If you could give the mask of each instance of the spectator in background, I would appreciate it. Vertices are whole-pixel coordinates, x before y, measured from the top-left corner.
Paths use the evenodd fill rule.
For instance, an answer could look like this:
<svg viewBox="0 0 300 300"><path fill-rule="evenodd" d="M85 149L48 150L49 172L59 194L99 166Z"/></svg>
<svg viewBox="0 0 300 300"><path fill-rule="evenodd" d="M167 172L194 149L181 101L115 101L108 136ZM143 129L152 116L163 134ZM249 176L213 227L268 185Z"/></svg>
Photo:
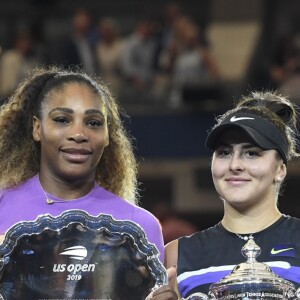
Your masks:
<svg viewBox="0 0 300 300"><path fill-rule="evenodd" d="M169 91L170 87L170 73L168 69L161 65L161 57L165 50L172 41L176 32L175 27L176 21L182 17L182 7L178 3L173 2L165 4L164 11L163 20L156 22L156 42L157 42L155 55L154 60L154 67L156 71L155 82L155 93L160 100L160 104L168 104Z"/></svg>
<svg viewBox="0 0 300 300"><path fill-rule="evenodd" d="M299 105L300 103L300 33L297 32L286 38L282 40L275 59L271 68L271 77L274 83L276 88L278 88L283 95L289 97L291 100Z"/></svg>
<svg viewBox="0 0 300 300"><path fill-rule="evenodd" d="M120 63L122 52L124 47L124 43L122 39L119 34L119 28L117 23L115 19L109 18L105 18L99 22L99 32L100 38L96 45L96 57L101 78L111 87L116 97L119 93L121 83L120 68Z"/></svg>
<svg viewBox="0 0 300 300"><path fill-rule="evenodd" d="M185 15L180 15L182 16L178 17L174 23L173 28L172 35L170 35L169 39L161 53L160 64L163 70L170 74L173 74L174 64L175 60L179 53L184 50L185 44L185 34L190 28L194 26L193 22L189 17Z"/></svg>
<svg viewBox="0 0 300 300"><path fill-rule="evenodd" d="M283 37L279 40L278 44L275 48L271 63L270 75L273 83L274 87L277 88L286 80L289 75L295 72L295 70L299 64L299 49L300 51L299 34L290 34Z"/></svg>
<svg viewBox="0 0 300 300"><path fill-rule="evenodd" d="M174 37L175 31L175 25L177 20L183 15L182 12L182 8L176 3L169 3L165 6L164 13L164 18L161 23L161 30L159 36L158 48L157 55L158 56L157 60L159 61L159 56L162 50L163 51L167 47Z"/></svg>
<svg viewBox="0 0 300 300"><path fill-rule="evenodd" d="M20 82L24 79L28 72L38 65L41 61L35 46L32 36L30 32L26 30L17 33L14 39L12 48L5 50L0 58L0 96L2 100L10 95Z"/></svg>
<svg viewBox="0 0 300 300"><path fill-rule="evenodd" d="M174 25L176 22L183 14L181 6L177 3L168 3L165 7L165 19L163 31L166 42L167 42L173 37L174 31Z"/></svg>
<svg viewBox="0 0 300 300"><path fill-rule="evenodd" d="M187 16L182 16L175 22L175 33L173 38L162 53L161 60L161 66L166 72L170 74L171 85L170 96L170 104L174 106L178 106L184 98L183 93L192 91L198 93L201 100L201 91L209 86L213 87L211 91L218 87L218 83L220 76L217 64L204 40L204 34L196 24Z"/></svg>
<svg viewBox="0 0 300 300"><path fill-rule="evenodd" d="M83 68L89 74L94 74L97 72L95 54L95 46L96 40L95 33L92 27L92 19L89 11L82 8L78 8L74 14L72 20L72 33L70 37L66 39L65 43L62 46L62 63L65 67L72 66L79 66Z"/></svg>
<svg viewBox="0 0 300 300"><path fill-rule="evenodd" d="M184 48L177 56L174 65L174 71L173 73L174 83L179 85L183 87L195 86L199 86L204 85L210 83L214 80L219 78L219 72L217 64L207 47L203 43L200 38L199 29L193 24L189 24L191 25L184 28L185 31L183 36Z"/></svg>
<svg viewBox="0 0 300 300"><path fill-rule="evenodd" d="M157 42L153 35L151 21L147 20L140 20L136 25L133 33L125 39L124 50L121 59L121 66L122 76L129 85L124 86L124 97L135 99L139 99L146 102L154 100L154 95L151 93L155 79L155 73L154 62L157 45Z"/></svg>

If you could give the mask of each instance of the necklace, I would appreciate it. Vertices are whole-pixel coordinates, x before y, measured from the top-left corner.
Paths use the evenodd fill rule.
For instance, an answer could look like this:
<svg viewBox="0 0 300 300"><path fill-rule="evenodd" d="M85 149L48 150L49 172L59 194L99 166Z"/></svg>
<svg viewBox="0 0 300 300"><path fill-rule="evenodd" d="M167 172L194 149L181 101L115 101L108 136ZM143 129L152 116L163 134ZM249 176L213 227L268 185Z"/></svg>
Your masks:
<svg viewBox="0 0 300 300"><path fill-rule="evenodd" d="M248 236L244 235L246 236L243 236L237 233L235 233L239 238L245 241L247 241L251 238L253 238L253 233L252 233Z"/></svg>
<svg viewBox="0 0 300 300"><path fill-rule="evenodd" d="M46 203L49 204L53 204L55 201L52 199L50 199L45 191L42 186L39 178L38 177L40 187L46 199Z"/></svg>
<svg viewBox="0 0 300 300"><path fill-rule="evenodd" d="M50 205L56 203L63 203L71 201L74 201L78 199L51 199L47 194L43 188L39 179L39 184L42 191L45 197L46 201L46 203ZM95 186L95 184L93 188L94 190Z"/></svg>
<svg viewBox="0 0 300 300"><path fill-rule="evenodd" d="M245 241L247 241L251 238L253 238L253 234L257 233L266 228L271 224L275 223L280 217L281 219L282 214L278 215L275 216L275 217L271 219L261 227L255 232L248 235L242 235L237 233L233 231L227 223L224 227L224 220L222 224L224 228L229 230L229 231L233 233L239 238Z"/></svg>
<svg viewBox="0 0 300 300"><path fill-rule="evenodd" d="M46 199L46 203L50 205L56 203L63 203L69 201L73 201L73 199L60 200L54 199L49 198L47 194L42 187L41 187Z"/></svg>

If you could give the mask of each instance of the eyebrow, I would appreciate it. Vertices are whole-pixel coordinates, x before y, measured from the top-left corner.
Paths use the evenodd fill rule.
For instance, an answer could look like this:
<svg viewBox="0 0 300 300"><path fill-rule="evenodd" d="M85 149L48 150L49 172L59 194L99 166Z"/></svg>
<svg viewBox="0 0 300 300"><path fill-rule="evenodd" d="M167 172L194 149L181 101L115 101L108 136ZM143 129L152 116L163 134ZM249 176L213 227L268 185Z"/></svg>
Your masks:
<svg viewBox="0 0 300 300"><path fill-rule="evenodd" d="M71 113L74 113L74 110L69 108L63 107L57 107L53 109L47 114L49 115L54 112L57 111L73 114ZM85 115L96 114L98 114L104 117L104 115L100 110L94 109L89 109L85 111Z"/></svg>

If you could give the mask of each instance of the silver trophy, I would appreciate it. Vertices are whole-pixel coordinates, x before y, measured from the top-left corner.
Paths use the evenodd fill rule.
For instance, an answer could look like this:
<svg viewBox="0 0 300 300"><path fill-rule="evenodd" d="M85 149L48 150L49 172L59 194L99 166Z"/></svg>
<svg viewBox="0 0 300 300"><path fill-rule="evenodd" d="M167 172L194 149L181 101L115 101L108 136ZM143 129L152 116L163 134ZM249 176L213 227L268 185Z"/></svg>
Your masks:
<svg viewBox="0 0 300 300"><path fill-rule="evenodd" d="M244 246L241 251L243 255L247 260L239 265L235 266L230 274L219 281L211 285L207 295L200 293L195 293L189 296L186 300L234 300L268 300L299 299L298 295L299 293L293 284L274 273L267 264L261 263L256 261L256 259L262 251L251 236L248 241Z"/></svg>
<svg viewBox="0 0 300 300"><path fill-rule="evenodd" d="M130 221L118 221L107 215L92 216L81 210L69 210L57 217L46 214L39 217L34 221L22 222L18 223L9 229L0 248L0 300L46 300L50 299L63 300L75 299L86 300L110 299L115 300L138 300L145 299L149 293L167 282L167 276L166 271L159 259L159 253L156 247L148 241L144 232L140 226Z"/></svg>

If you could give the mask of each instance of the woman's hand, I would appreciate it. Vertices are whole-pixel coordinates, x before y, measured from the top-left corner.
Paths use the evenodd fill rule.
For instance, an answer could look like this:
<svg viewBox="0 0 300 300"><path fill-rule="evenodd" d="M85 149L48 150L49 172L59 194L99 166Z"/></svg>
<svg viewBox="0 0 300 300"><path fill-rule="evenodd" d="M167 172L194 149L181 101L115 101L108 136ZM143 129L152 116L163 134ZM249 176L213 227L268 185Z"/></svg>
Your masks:
<svg viewBox="0 0 300 300"><path fill-rule="evenodd" d="M177 300L178 298L177 294L173 288L169 285L163 285L150 294L146 299L147 300L151 299L152 300ZM171 267L168 269L167 270L169 282L176 277L176 269L175 267Z"/></svg>
<svg viewBox="0 0 300 300"><path fill-rule="evenodd" d="M0 235L0 244L2 244L4 240L5 236L4 234L2 235Z"/></svg>

